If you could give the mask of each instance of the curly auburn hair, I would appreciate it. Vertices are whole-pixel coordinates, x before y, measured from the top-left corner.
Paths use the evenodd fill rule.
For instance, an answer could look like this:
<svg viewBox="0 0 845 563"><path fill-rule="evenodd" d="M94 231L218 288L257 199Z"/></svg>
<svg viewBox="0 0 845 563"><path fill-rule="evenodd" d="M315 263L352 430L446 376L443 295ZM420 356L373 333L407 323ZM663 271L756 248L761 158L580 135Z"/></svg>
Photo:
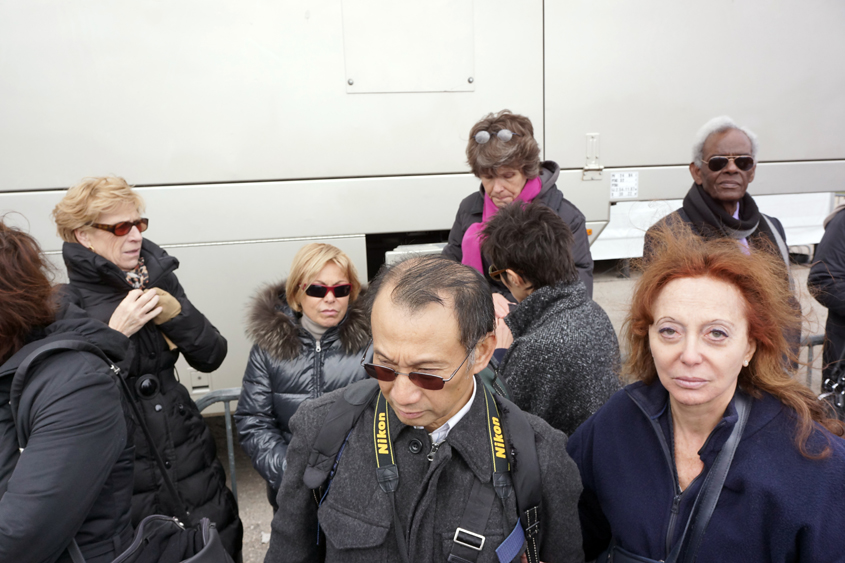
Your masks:
<svg viewBox="0 0 845 563"><path fill-rule="evenodd" d="M478 178L496 176L499 168L505 167L520 170L528 181L540 175L540 148L534 137L533 126L529 118L516 114L505 109L497 113L490 113L472 127L470 133L466 151L468 162L474 175ZM496 137L496 133L504 128L518 135L507 142L502 142ZM475 135L481 131L490 131L491 137L487 143L480 144L475 141Z"/></svg>
<svg viewBox="0 0 845 563"><path fill-rule="evenodd" d="M33 328L48 325L54 321L56 304L53 298L53 288L48 274L50 268L37 242L33 237L17 228L8 225L0 217L0 365L4 362L22 347Z"/></svg>
<svg viewBox="0 0 845 563"><path fill-rule="evenodd" d="M694 234L687 224L662 226L653 233L654 251L648 261L640 263L643 273L635 288L630 310L625 322L624 336L629 352L625 368L629 380L640 380L650 385L658 376L649 345L649 329L654 321L652 313L659 294L670 281L683 278L709 277L730 284L738 290L744 301L749 337L756 342L756 351L748 365L740 370L737 383L744 391L757 398L764 392L774 396L794 412L797 425L795 442L804 457L816 459L829 456L830 445L815 453L808 451L808 441L818 423L836 435L845 436L845 425L830 416L826 408L807 387L794 378L794 353L783 334L799 330L801 320L790 303L791 294L785 263L769 249L749 248L747 254L734 239L707 240Z"/></svg>

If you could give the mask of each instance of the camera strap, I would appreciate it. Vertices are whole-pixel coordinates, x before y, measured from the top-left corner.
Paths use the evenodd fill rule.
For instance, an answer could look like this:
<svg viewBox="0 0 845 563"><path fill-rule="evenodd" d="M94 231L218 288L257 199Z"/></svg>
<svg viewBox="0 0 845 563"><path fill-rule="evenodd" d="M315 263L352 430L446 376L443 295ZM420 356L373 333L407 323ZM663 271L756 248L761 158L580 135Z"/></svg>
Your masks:
<svg viewBox="0 0 845 563"><path fill-rule="evenodd" d="M493 469L491 485L475 480L458 527L455 532L451 550L447 561L454 563L471 563L476 561L486 542L485 532L494 501L497 496L502 503L503 515L507 514L505 501L513 491L510 463L498 405L490 390L485 385L476 385L484 397L488 434L487 441L489 445ZM407 561L407 539L395 506L395 493L399 485L399 474L393 450L389 421L389 405L380 391L376 398L373 432L374 447L377 466L377 479L380 487L390 498L397 541L403 561ZM499 561L512 561L528 541L527 555L530 563L539 563L536 534L539 499L527 512L525 516L530 521L531 535L526 536L521 519L517 519L514 530L496 550ZM529 436L532 446L534 442L533 430Z"/></svg>

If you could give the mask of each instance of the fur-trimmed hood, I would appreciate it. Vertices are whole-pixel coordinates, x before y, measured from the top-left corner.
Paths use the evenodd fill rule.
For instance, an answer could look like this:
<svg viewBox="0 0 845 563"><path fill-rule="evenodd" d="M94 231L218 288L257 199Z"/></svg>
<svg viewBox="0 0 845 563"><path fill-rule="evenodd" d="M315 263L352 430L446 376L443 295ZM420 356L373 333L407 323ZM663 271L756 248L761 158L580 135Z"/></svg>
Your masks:
<svg viewBox="0 0 845 563"><path fill-rule="evenodd" d="M264 349L275 359L282 361L297 358L301 352L303 343L299 336L304 330L300 323L301 314L293 311L286 301L285 280L275 284L268 284L260 288L252 300L252 305L247 322L247 335L253 343ZM337 327L329 329L323 337L324 340L336 333L346 354L353 354L362 349L370 339L370 322L364 306L364 292L363 288L357 300L350 304L346 314Z"/></svg>

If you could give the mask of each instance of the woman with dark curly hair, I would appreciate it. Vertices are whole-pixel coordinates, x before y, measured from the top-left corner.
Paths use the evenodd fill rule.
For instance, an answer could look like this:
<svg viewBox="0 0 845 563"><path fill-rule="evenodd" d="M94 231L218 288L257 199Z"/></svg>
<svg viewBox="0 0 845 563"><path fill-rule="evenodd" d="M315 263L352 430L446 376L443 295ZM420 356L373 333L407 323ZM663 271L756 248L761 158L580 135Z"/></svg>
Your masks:
<svg viewBox="0 0 845 563"><path fill-rule="evenodd" d="M635 381L617 394L573 434L567 449L579 467L584 485L580 506L585 553L588 561L607 551L615 562L663 560L738 562L759 561L831 563L842 560L841 532L845 527L845 508L840 497L845 488L845 444L842 424L831 418L814 394L785 370L783 358L791 353L783 332L796 324L782 259L765 250L743 248L734 239L704 240L682 226L656 232L654 253L637 284L627 320L628 376Z"/></svg>
<svg viewBox="0 0 845 563"><path fill-rule="evenodd" d="M534 137L533 125L527 117L503 110L495 114L489 114L473 126L470 133L466 151L468 162L474 175L482 181L479 189L461 202L443 255L473 267L484 275L493 288L497 319L506 316L509 303L514 300L508 288L488 276L489 259L482 254L479 235L485 223L501 209L515 201L525 202L538 201L549 207L560 216L568 226L574 237L572 252L580 280L584 282L588 297L592 297L593 283L593 268L584 216L572 203L565 199L556 184L561 169L554 161L540 161L540 148Z"/></svg>
<svg viewBox="0 0 845 563"><path fill-rule="evenodd" d="M90 352L61 349L31 364L26 360L50 341L75 339L97 347L113 361L122 361L129 351L129 339L71 307L57 314L47 261L33 237L0 221L0 562L71 561L67 549L74 540L88 563L109 563L131 543L130 503L132 490L134 448L130 436L117 382L107 363Z"/></svg>

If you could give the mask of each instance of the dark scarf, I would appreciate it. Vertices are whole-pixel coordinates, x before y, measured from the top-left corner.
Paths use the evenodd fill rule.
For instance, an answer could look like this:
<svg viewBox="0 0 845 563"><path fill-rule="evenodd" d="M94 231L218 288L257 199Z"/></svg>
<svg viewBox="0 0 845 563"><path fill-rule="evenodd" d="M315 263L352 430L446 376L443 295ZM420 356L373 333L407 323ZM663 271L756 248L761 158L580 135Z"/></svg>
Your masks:
<svg viewBox="0 0 845 563"><path fill-rule="evenodd" d="M732 215L728 214L719 202L715 201L699 184L694 184L683 200L683 210L698 231L707 238L718 238L725 237L738 240L746 237L752 246L751 234L759 233L767 238L777 247L777 240L771 230L767 221L763 219L753 199L747 192L739 202L739 219L735 219Z"/></svg>

